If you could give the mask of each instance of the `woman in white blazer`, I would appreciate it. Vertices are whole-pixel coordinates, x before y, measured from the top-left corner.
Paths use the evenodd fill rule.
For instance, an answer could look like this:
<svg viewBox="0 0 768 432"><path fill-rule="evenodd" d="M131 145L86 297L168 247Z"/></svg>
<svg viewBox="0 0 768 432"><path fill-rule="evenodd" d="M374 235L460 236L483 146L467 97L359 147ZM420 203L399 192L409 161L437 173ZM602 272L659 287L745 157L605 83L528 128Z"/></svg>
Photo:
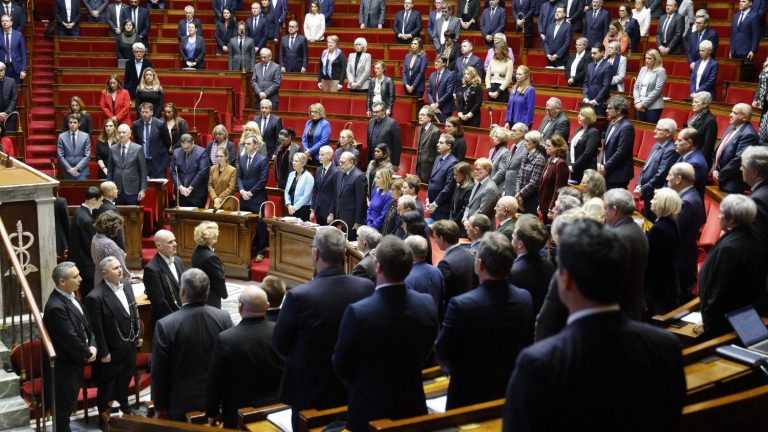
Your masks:
<svg viewBox="0 0 768 432"><path fill-rule="evenodd" d="M640 71L634 84L633 93L637 115L637 120L645 122L654 123L658 122L664 106L664 102L662 92L667 79L667 75L662 63L661 55L657 49L649 49L645 55L645 65Z"/></svg>
<svg viewBox="0 0 768 432"><path fill-rule="evenodd" d="M349 56L347 63L346 74L350 91L367 93L369 86L371 70L371 64L372 60L370 54L366 53L367 47L367 42L365 38L359 37L354 42L354 46L355 52Z"/></svg>
<svg viewBox="0 0 768 432"><path fill-rule="evenodd" d="M311 207L311 197L314 184L314 176L305 169L307 161L307 156L303 153L296 153L293 158L292 163L294 170L289 174L284 193L284 199L289 215L299 218L305 221L309 219Z"/></svg>
<svg viewBox="0 0 768 432"><path fill-rule="evenodd" d="M304 35L308 42L315 42L322 41L324 37L325 27L325 16L320 13L320 6L317 1L313 1L310 7L310 13L306 14L303 25L304 29Z"/></svg>

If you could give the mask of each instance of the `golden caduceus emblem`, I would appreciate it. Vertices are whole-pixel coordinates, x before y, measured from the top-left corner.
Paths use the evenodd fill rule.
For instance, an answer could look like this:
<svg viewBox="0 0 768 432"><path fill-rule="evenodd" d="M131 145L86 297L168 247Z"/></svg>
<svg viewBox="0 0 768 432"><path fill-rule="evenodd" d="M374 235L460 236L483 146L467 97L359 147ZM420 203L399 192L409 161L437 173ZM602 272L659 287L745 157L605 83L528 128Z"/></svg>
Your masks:
<svg viewBox="0 0 768 432"><path fill-rule="evenodd" d="M19 220L16 225L17 231L9 235L9 239L13 245L15 238L18 244L13 246L14 251L17 256L23 272L25 276L33 272L37 272L38 268L30 263L31 256L28 250L34 243L35 239L33 234L29 232L25 232L21 221ZM3 275L16 274L12 267Z"/></svg>

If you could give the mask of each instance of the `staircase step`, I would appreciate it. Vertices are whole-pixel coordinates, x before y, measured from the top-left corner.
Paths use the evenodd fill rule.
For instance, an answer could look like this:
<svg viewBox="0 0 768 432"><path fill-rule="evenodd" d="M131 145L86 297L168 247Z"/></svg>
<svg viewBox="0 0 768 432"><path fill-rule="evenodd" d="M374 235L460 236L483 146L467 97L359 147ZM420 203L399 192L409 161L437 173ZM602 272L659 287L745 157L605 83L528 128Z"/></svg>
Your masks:
<svg viewBox="0 0 768 432"><path fill-rule="evenodd" d="M0 366L5 369L10 369L11 364L10 363L10 351L1 341L0 343Z"/></svg>
<svg viewBox="0 0 768 432"><path fill-rule="evenodd" d="M51 97L32 97L32 103L35 105L51 105L53 101Z"/></svg>
<svg viewBox="0 0 768 432"><path fill-rule="evenodd" d="M15 396L19 395L19 379L17 375L12 372L8 372L4 370L0 370L0 401L5 398L11 396ZM2 404L0 402L0 412L2 408Z"/></svg>
<svg viewBox="0 0 768 432"><path fill-rule="evenodd" d="M30 430L30 418L29 407L23 399L18 394L4 399L0 399L0 430ZM18 383L18 377L14 376ZM15 429L17 428L25 428L23 429Z"/></svg>
<svg viewBox="0 0 768 432"><path fill-rule="evenodd" d="M32 107L30 110L30 114L33 118L37 116L55 115L55 108L51 107L43 107L39 106L37 107ZM35 121L37 120L32 120Z"/></svg>

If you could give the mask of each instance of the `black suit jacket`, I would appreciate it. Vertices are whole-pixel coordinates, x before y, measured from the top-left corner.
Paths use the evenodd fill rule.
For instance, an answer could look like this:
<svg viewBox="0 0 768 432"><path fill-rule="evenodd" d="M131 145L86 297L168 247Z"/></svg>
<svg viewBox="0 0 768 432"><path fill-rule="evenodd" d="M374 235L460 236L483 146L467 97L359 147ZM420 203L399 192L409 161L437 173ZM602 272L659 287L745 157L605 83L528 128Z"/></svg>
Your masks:
<svg viewBox="0 0 768 432"><path fill-rule="evenodd" d="M538 314L546 296L549 284L555 269L551 262L547 259L542 257L538 252L530 252L516 258L511 269L508 279L510 283L517 287L527 290L532 296L533 311L534 315Z"/></svg>
<svg viewBox="0 0 768 432"><path fill-rule="evenodd" d="M238 190L244 190L252 193L254 195L248 200L241 200L241 208L248 211L259 212L261 204L267 199L266 186L269 164L269 160L257 152L253 158L250 169L247 169L247 155L241 156L238 170L237 185Z"/></svg>
<svg viewBox="0 0 768 432"><path fill-rule="evenodd" d="M91 212L86 206L81 205L75 212L70 223L70 229L68 242L69 246L69 259L76 264L83 278L94 278L95 266L91 257L91 242L95 234Z"/></svg>
<svg viewBox="0 0 768 432"><path fill-rule="evenodd" d="M667 20L670 19L668 14L660 17L656 36L657 46L664 46L670 49L670 54L676 55L682 53L684 44L683 40L683 36L685 24L683 17L677 13L673 13L672 16L671 21L668 26L666 34L666 42L664 38L664 32L663 30Z"/></svg>
<svg viewBox="0 0 768 432"><path fill-rule="evenodd" d="M680 286L675 263L680 240L679 231L675 221L667 217L657 218L651 228L646 234L649 246L645 280L645 288L646 302L649 316L666 313L677 307L680 296Z"/></svg>
<svg viewBox="0 0 768 432"><path fill-rule="evenodd" d="M622 310L629 317L636 320L642 320L645 314L644 282L648 256L648 240L640 227L636 224L632 218L625 218L615 224L613 228L625 246L625 272L626 278L622 284L622 294L619 302Z"/></svg>
<svg viewBox="0 0 768 432"><path fill-rule="evenodd" d="M764 180L752 188L752 192L750 196L757 206L757 214L751 226L755 234L768 251L768 183Z"/></svg>
<svg viewBox="0 0 768 432"><path fill-rule="evenodd" d="M153 401L158 411L168 411L172 419L183 421L190 410L205 410L207 381L211 356L218 334L232 326L232 321L228 313L200 303L187 303L181 309L162 319L156 323L153 340L151 390Z"/></svg>
<svg viewBox="0 0 768 432"><path fill-rule="evenodd" d="M282 119L274 114L270 114L267 122L266 127L262 128L262 116L260 115L255 116L253 121L255 121L259 126L262 138L267 148L267 157L269 161L275 152L279 144L278 143L277 139L279 131L283 129Z"/></svg>
<svg viewBox="0 0 768 432"><path fill-rule="evenodd" d="M89 315L96 340L97 352L97 360L110 355L113 362L117 363L123 359L135 356L136 352L135 340L142 338L141 324L135 298L130 284L121 281L129 306L129 312L127 312L118 298L106 282L102 280L87 296L84 302ZM109 364L99 364L102 369Z"/></svg>
<svg viewBox="0 0 768 432"><path fill-rule="evenodd" d="M163 178L167 177L167 170L169 166L169 159L168 150L171 145L168 134L164 133L167 129L164 121L158 119L153 117L150 123L149 146L149 153L152 159L147 161L148 175L152 178ZM147 144L144 140L144 120L140 118L133 123L132 128L133 138L136 143L146 148Z"/></svg>
<svg viewBox="0 0 768 432"><path fill-rule="evenodd" d="M503 431L585 429L605 431L612 430L677 430L686 390L681 351L678 343L672 335L644 324L629 321L617 312L606 312L587 316L575 321L558 334L523 350L518 357L506 395L506 404L503 411Z"/></svg>
<svg viewBox="0 0 768 432"><path fill-rule="evenodd" d="M300 72L302 68L308 68L308 53L307 42L304 36L297 34L294 41L292 48L289 48L290 36L288 35L284 35L281 40L279 56L279 64L286 69L286 72Z"/></svg>
<svg viewBox="0 0 768 432"><path fill-rule="evenodd" d="M332 204L337 197L336 190L338 179L343 173L336 165L331 162L325 176L322 175L322 166L318 167L315 172L315 177L314 186L312 194L312 203L311 208L320 224L325 224L327 221L327 217L331 210Z"/></svg>
<svg viewBox="0 0 768 432"><path fill-rule="evenodd" d="M369 280L344 274L343 269L331 269L320 270L314 279L287 292L278 319L273 336L274 348L286 361L279 401L290 405L295 410L310 408L323 409L344 405L347 401L347 392L332 370L332 356L339 332L339 326L347 306L372 294L375 286Z"/></svg>
<svg viewBox="0 0 768 432"><path fill-rule="evenodd" d="M69 369L83 368L91 354L90 347L96 347L95 337L87 311L84 305L77 300L83 312L79 312L72 302L57 291L53 289L45 305L43 321L47 329L57 355L56 362L56 370L63 365ZM57 381L57 386L64 384Z"/></svg>
<svg viewBox="0 0 768 432"><path fill-rule="evenodd" d="M211 248L204 246L197 246L193 252L191 259L191 267L199 269L206 273L210 281L210 291L208 297L207 304L214 307L221 309L221 300L228 298L228 294L225 281L226 275L221 261Z"/></svg>
<svg viewBox="0 0 768 432"><path fill-rule="evenodd" d="M581 138L576 142L571 141L571 145L575 147L575 160L571 162L572 171L571 178L576 181L580 182L586 169L596 169L596 161L599 147L601 143L600 132L596 127L589 127L581 136Z"/></svg>
<svg viewBox="0 0 768 432"><path fill-rule="evenodd" d="M160 254L156 254L144 269L143 280L146 293L152 306L151 311L152 321L155 322L181 308L181 301L179 291L181 282L174 277L164 258ZM174 257L174 264L179 279L185 270L182 261L179 257Z"/></svg>
<svg viewBox="0 0 768 432"><path fill-rule="evenodd" d="M718 184L720 189L729 193L741 193L748 189L747 185L743 180L740 169L741 165L741 155L748 146L759 144L759 137L753 125L749 122L742 125L738 131L734 132L727 142L723 144L723 141L729 134L733 128L731 124L724 133L719 146L725 144L717 164L713 163L712 169L718 171L719 175ZM717 159L718 148L714 153L714 159Z"/></svg>
<svg viewBox="0 0 768 432"><path fill-rule="evenodd" d="M372 136L375 120L370 120L368 126L368 161L374 160L374 154L375 146L380 143L386 143L390 151L390 159L393 166L399 166L401 150L401 133L400 126L395 120L386 115L382 120L378 128L376 136ZM392 103L394 103L394 86L391 87L392 95ZM374 84L369 85L369 94L373 94L370 88Z"/></svg>
<svg viewBox="0 0 768 432"><path fill-rule="evenodd" d="M506 386L513 369L518 353L533 342L533 325L534 315L530 293L505 282L494 280L481 283L476 289L455 297L449 303L435 346L439 361L451 378L449 385L446 409L450 409L492 400L504 397Z"/></svg>
<svg viewBox="0 0 768 432"><path fill-rule="evenodd" d="M237 326L221 332L218 336L209 367L207 394L206 415L211 418L217 417L221 409L223 423L225 428L237 428L238 419L237 409L250 406L259 407L277 403L284 362L273 349L272 340L275 323L260 317L244 318Z"/></svg>
<svg viewBox="0 0 768 432"><path fill-rule="evenodd" d="M395 35L397 43L410 44L411 40L404 40L397 38L397 35L404 33L409 34L414 38L420 36L422 28L422 18L419 12L411 8L408 21L405 25L405 31L403 31L403 23L405 14L405 10L398 11L395 18L393 26L393 31Z"/></svg>
<svg viewBox="0 0 768 432"><path fill-rule="evenodd" d="M395 93L394 82L391 77L385 77L380 86L381 94L380 93L381 100L384 105L385 110L393 110L395 99ZM372 111L375 85L375 78L372 78L369 83L368 90L367 111Z"/></svg>
<svg viewBox="0 0 768 432"><path fill-rule="evenodd" d="M701 195L693 186L679 195L682 201L682 208L675 221L677 223L680 239L677 261L677 269L680 282L680 287L683 292L687 294L695 283L698 271L697 263L698 259L698 247L697 243L699 236L700 229L704 224L706 220L705 210Z"/></svg>
<svg viewBox="0 0 768 432"><path fill-rule="evenodd" d="M571 75L571 69L573 62L577 60L577 58L575 54L569 56L564 71L567 80L573 78L574 80L573 84L569 84L570 87L582 87L583 85L586 73L586 67L590 60L590 56L588 51L585 51L584 55L579 59L576 69L576 73L573 75Z"/></svg>
<svg viewBox="0 0 768 432"><path fill-rule="evenodd" d="M343 172L339 172L335 190L335 196L331 206L330 212L338 219L344 220L348 224L350 229L356 223L362 225L366 223L367 210L366 195L367 189L365 176L359 169L355 167L347 175Z"/></svg>
<svg viewBox="0 0 768 432"><path fill-rule="evenodd" d="M105 198L102 202L102 204L99 208L92 210L92 218L94 222L103 212L112 211L119 215L120 212L116 205L111 201ZM126 251L125 242L124 230L120 229L114 239L115 243L123 250Z"/></svg>
<svg viewBox="0 0 768 432"><path fill-rule="evenodd" d="M349 390L347 428L354 432L369 430L368 421L383 418L399 419L427 413L421 374L421 370L431 350L438 328L438 316L432 296L407 289L404 284L381 286L369 297L349 306L344 314L333 356L333 365L339 378L346 383Z"/></svg>
<svg viewBox="0 0 768 432"><path fill-rule="evenodd" d="M124 88L128 91L132 99L136 97L136 89L140 82L140 77L143 73L145 69L154 67L152 62L144 58L142 62L140 74L137 75L136 70L136 64L134 59L129 60L125 63L123 82Z"/></svg>
<svg viewBox="0 0 768 432"><path fill-rule="evenodd" d="M468 248L462 245L458 245L445 253L444 257L438 264L437 268L441 271L445 285L445 292L443 298L443 310L452 298L470 290L473 288L474 265L474 256Z"/></svg>
<svg viewBox="0 0 768 432"><path fill-rule="evenodd" d="M121 8L121 16L122 14L121 22L123 23L127 20L133 20L135 25L135 31L140 38L142 43L146 46L148 46L150 28L151 24L150 17L147 9L139 6L137 13L137 21L133 19L133 8L129 6Z"/></svg>

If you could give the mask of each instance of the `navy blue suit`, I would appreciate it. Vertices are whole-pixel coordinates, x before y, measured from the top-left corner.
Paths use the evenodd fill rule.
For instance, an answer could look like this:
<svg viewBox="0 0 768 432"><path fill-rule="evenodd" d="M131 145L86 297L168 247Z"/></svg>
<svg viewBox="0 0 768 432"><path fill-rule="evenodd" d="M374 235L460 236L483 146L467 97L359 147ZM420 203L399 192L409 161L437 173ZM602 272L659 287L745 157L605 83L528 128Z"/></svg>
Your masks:
<svg viewBox="0 0 768 432"><path fill-rule="evenodd" d="M442 274L437 268L425 261L421 261L414 264L409 274L404 281L407 288L420 293L431 295L435 301L435 305L438 311L442 306L443 300L443 294L445 287Z"/></svg>
<svg viewBox="0 0 768 432"><path fill-rule="evenodd" d="M589 63L586 68L586 72L583 87L583 97L589 100L594 100L598 103L594 108L597 115L604 115L606 111L606 106L612 79L614 74L614 68L604 59L598 63L596 62Z"/></svg>
<svg viewBox="0 0 768 432"><path fill-rule="evenodd" d="M177 148L174 152L171 164L171 177L173 182L176 187L180 185L194 188L187 198L179 194L179 206L185 206L204 207L208 194L207 189L210 166L210 161L206 156L205 150L201 146L193 145L192 149L188 157L182 148Z"/></svg>
<svg viewBox="0 0 768 432"><path fill-rule="evenodd" d="M405 40L397 38L397 35L402 33L409 34L414 38L420 35L422 28L422 17L418 11L411 9L407 22L403 27L405 14L404 10L399 11L396 15L393 26L393 31L395 35L397 43L406 44L410 44L411 40Z"/></svg>
<svg viewBox="0 0 768 432"><path fill-rule="evenodd" d="M20 82L20 73L27 70L27 65L26 49L24 37L19 31L11 30L10 41L11 63L6 63L6 76L13 78L16 82ZM4 63L7 55L5 39L5 34L0 31L0 58Z"/></svg>
<svg viewBox="0 0 768 432"><path fill-rule="evenodd" d="M628 37L630 41L630 50L634 52L637 50L641 37L641 35L638 21L634 18L630 17L624 25L624 30Z"/></svg>
<svg viewBox="0 0 768 432"><path fill-rule="evenodd" d="M629 181L634 177L633 162L633 151L635 130L631 122L626 117L623 118L614 125L609 125L606 133L606 137L610 135L610 140L606 139L604 146L602 163L606 171L605 179L608 189L615 187L626 187ZM612 128L619 128L611 135L610 133Z"/></svg>
<svg viewBox="0 0 768 432"><path fill-rule="evenodd" d="M533 31L533 18L535 5L534 4L534 0L523 0L521 5L521 0L512 1L512 18L515 22L514 29L518 30L516 22L520 16L525 22L523 30L524 32L524 47L531 47L531 39Z"/></svg>
<svg viewBox="0 0 768 432"><path fill-rule="evenodd" d="M451 378L448 389L446 410L492 400L504 397L505 389L518 355L521 350L533 343L533 333L534 315L530 293L503 280L490 280L482 283L475 289L455 297L449 302L443 323L435 344L435 349L441 365Z"/></svg>
<svg viewBox="0 0 768 432"><path fill-rule="evenodd" d="M457 245L446 252L442 260L438 263L437 268L441 271L445 285L442 311L453 297L465 293L473 288L474 280L474 256L470 250L463 245Z"/></svg>
<svg viewBox="0 0 768 432"><path fill-rule="evenodd" d="M700 229L706 221L705 210L701 195L693 187L679 194L682 201L682 208L675 221L677 225L680 238L677 260L676 260L679 284L683 296L689 296L697 277L698 247L697 243L699 236ZM685 297L681 300L686 300L690 297Z"/></svg>
<svg viewBox="0 0 768 432"><path fill-rule="evenodd" d="M250 169L247 168L248 158L247 153L240 158L237 180L237 185L238 191L244 190L254 194L248 201L241 198L241 209L253 212L259 212L259 208L263 202L267 200L266 184L267 180L269 162L266 157L257 152L253 156Z"/></svg>
<svg viewBox="0 0 768 432"><path fill-rule="evenodd" d="M338 167L331 162L325 176L322 176L323 166L318 167L315 172L314 185L312 196L312 210L315 214L317 222L321 225L327 225L327 218L333 203L337 196L335 192L338 178L342 173Z"/></svg>
<svg viewBox="0 0 768 432"><path fill-rule="evenodd" d="M492 42L488 42L485 38L490 35L491 36L497 33L503 33L505 27L507 23L506 9L499 7L498 6L491 17L491 8L486 8L482 13L480 28L486 46L493 46Z"/></svg>
<svg viewBox="0 0 768 432"><path fill-rule="evenodd" d="M710 92L713 101L716 100L716 96L715 85L719 69L719 65L717 61L711 58L707 63L698 86L696 86L696 78L701 64L701 60L697 60L694 65L694 69L692 71L690 81L690 93L693 94L702 91Z"/></svg>
<svg viewBox="0 0 768 432"><path fill-rule="evenodd" d="M551 262L537 253L526 253L516 258L509 273L508 281L515 286L523 289L531 294L532 300L533 312L534 316L538 314L544 302L548 287L555 269Z"/></svg>
<svg viewBox="0 0 768 432"><path fill-rule="evenodd" d="M759 42L762 34L761 29L762 16L760 16L753 10L751 10L743 20L739 26L738 23L741 13L735 12L732 22L730 41L730 53L732 58L743 58L747 56L749 52L757 53Z"/></svg>
<svg viewBox="0 0 768 432"><path fill-rule="evenodd" d="M80 0L55 0L55 19L59 22L58 31L58 36L79 36L80 34L79 22L81 18ZM70 16L67 18L67 14L65 1L71 1L70 12ZM65 29L62 23L74 23L74 27L71 29Z"/></svg>
<svg viewBox="0 0 768 432"><path fill-rule="evenodd" d="M347 384L349 392L347 428L353 432L368 431L368 422L380 418L400 419L427 413L421 370L431 350L438 328L438 314L431 296L406 289L404 284L381 286L369 297L349 306L344 314L333 356L333 363L337 376ZM301 383L302 388L307 384Z"/></svg>
<svg viewBox="0 0 768 432"><path fill-rule="evenodd" d="M719 35L713 29L708 27L704 31L702 36L699 32L691 32L689 36L687 51L687 58L689 63L693 63L700 58L699 47L700 42L704 40L709 40L713 46L712 55L713 59L716 55L719 42Z"/></svg>
<svg viewBox="0 0 768 432"><path fill-rule="evenodd" d="M556 27L556 23L551 23L546 30L546 39L543 43L544 51L545 55L551 55L555 54L559 57L553 62L548 60L548 65L557 67L561 66L565 66L568 58L568 52L572 39L571 24L564 21L560 26L556 35L553 34Z"/></svg>
<svg viewBox="0 0 768 432"><path fill-rule="evenodd" d="M308 53L307 42L304 36L297 34L293 44L293 49L290 48L290 35L284 35L281 41L279 56L279 64L286 69L286 72L300 72L302 68L307 68L308 64Z"/></svg>
<svg viewBox="0 0 768 432"><path fill-rule="evenodd" d="M455 179L453 175L453 167L459 161L453 154L449 153L441 163L442 156L436 157L429 180L427 195L430 203L437 203L437 208L432 214L432 218L435 220L447 219L449 215L455 186Z"/></svg>
<svg viewBox="0 0 768 432"><path fill-rule="evenodd" d="M325 23L326 29L331 27L331 19L333 14L334 4L334 0L318 0L320 4L320 12L324 15L325 19Z"/></svg>
<svg viewBox="0 0 768 432"><path fill-rule="evenodd" d="M751 123L748 122L742 125L740 129L731 136L721 154L719 159L712 169L718 171L719 176L718 179L719 188L725 192L732 193L742 193L749 188L743 181L740 168L741 164L741 155L748 146L759 144L758 135ZM734 127L731 124L722 135L723 139L718 146L723 146L723 141ZM715 152L715 158L717 161L717 154L721 151L719 147Z"/></svg>
<svg viewBox="0 0 768 432"><path fill-rule="evenodd" d="M546 35L550 27L554 25L555 21L554 14L555 16L556 3L551 3L547 1L543 1L538 8L538 31L539 35ZM562 4L565 6L567 4Z"/></svg>
<svg viewBox="0 0 768 432"><path fill-rule="evenodd" d="M164 133L165 125L163 121L153 117L150 122L148 142L145 142L145 122L141 117L133 123L132 131L134 140L136 143L145 147L149 144L149 152L145 148L144 153L147 160L147 170L150 178L166 178L169 165L168 149L170 145L168 134Z"/></svg>
<svg viewBox="0 0 768 432"><path fill-rule="evenodd" d="M657 29L656 42L659 47L663 46L669 49L671 54L681 54L683 50L683 38L685 23L685 19L680 15L676 13L673 13L670 19L670 15L664 15L659 19L659 23ZM664 29L667 20L671 20L668 25L666 34L665 36Z"/></svg>
<svg viewBox="0 0 768 432"><path fill-rule="evenodd" d="M588 10L585 14L585 28L584 35L588 40L588 47L591 48L595 43L602 42L609 29L610 17L608 12L604 9L600 8L595 19L594 10Z"/></svg>
<svg viewBox="0 0 768 432"><path fill-rule="evenodd" d="M270 17L260 14L259 17L258 22L254 30L254 17L252 16L246 20L246 30L247 36L254 40L255 45L257 49L263 48L267 40L272 38L272 30L270 21Z"/></svg>
<svg viewBox="0 0 768 432"><path fill-rule="evenodd" d="M330 210L336 219L344 220L348 224L350 240L356 238L356 232L352 229L354 224L364 225L366 223L367 209L367 205L366 200L367 190L365 174L355 167L348 173L340 172L337 177L335 196L331 202L331 206Z"/></svg>
<svg viewBox="0 0 768 432"><path fill-rule="evenodd" d="M414 87L412 95L421 98L423 95L425 87L425 73L428 61L426 55L422 55L418 56L414 64L413 68L410 67L411 57L413 54L410 53L406 55L402 71L403 85L410 85Z"/></svg>
<svg viewBox="0 0 768 432"><path fill-rule="evenodd" d="M464 57L458 57L455 62L455 76L463 78L465 67L474 67L478 73L483 82L485 77L485 72L482 60L480 58L473 54L466 61L466 66ZM458 93L461 87L460 85L456 85L454 90Z"/></svg>
<svg viewBox="0 0 768 432"><path fill-rule="evenodd" d="M646 215L650 213L650 202L656 189L662 188L665 182L668 173L672 165L676 162L679 157L675 150L675 145L673 140L669 140L662 144L656 143L649 154L648 158L641 171L637 183L640 188L640 197L644 199Z"/></svg>
<svg viewBox="0 0 768 432"><path fill-rule="evenodd" d="M455 83L454 82L455 78L453 72L447 69L443 69L439 84L437 80L438 76L437 70L430 75L426 91L429 104L437 103L440 113L436 113L439 121L444 122L446 118L451 115L455 107L453 96ZM437 93L437 99L434 97Z"/></svg>
<svg viewBox="0 0 768 432"><path fill-rule="evenodd" d="M698 148L679 158L676 162L687 162L693 166L695 173L695 188L703 198L707 178L709 170L708 164L704 155Z"/></svg>

